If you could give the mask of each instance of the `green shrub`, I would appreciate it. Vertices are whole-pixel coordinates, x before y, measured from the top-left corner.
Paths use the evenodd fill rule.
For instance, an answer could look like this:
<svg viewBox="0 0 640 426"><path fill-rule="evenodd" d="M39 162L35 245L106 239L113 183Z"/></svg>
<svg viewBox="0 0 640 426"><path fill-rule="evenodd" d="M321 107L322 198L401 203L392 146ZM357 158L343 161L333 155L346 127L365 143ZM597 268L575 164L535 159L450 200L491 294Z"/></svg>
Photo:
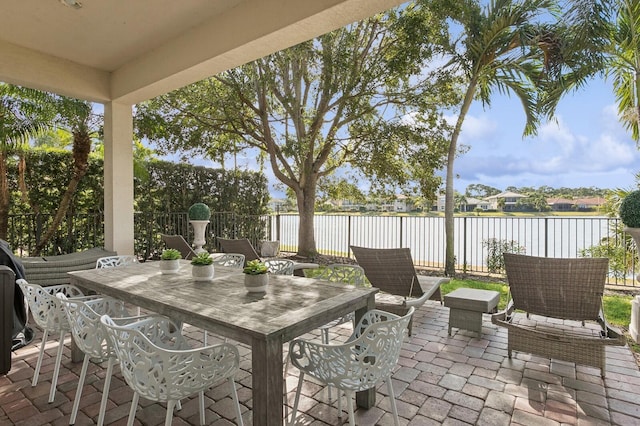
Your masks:
<svg viewBox="0 0 640 426"><path fill-rule="evenodd" d="M627 227L634 228L640 228L640 190L636 190L631 192L624 197L620 205L619 211L619 215L622 221Z"/></svg>
<svg viewBox="0 0 640 426"><path fill-rule="evenodd" d="M495 238L493 238L483 241L483 246L487 248L487 253L486 262L489 273L503 273L505 269L503 255L505 253L523 254L527 251L525 247L518 245L517 241L499 240Z"/></svg>

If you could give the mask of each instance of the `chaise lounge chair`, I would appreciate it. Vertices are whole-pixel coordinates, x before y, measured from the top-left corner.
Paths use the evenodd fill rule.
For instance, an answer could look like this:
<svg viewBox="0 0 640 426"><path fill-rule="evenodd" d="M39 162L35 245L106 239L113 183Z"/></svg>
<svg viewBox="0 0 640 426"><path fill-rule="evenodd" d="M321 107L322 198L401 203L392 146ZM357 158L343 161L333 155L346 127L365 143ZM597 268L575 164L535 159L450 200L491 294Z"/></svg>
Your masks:
<svg viewBox="0 0 640 426"><path fill-rule="evenodd" d="M606 325L602 309L602 299L608 268L608 258L545 258L504 253L504 259L511 298L506 309L492 316L492 323L508 329L508 355L510 359L514 350L529 353L552 359L556 359L599 368L605 377L605 345L622 345L626 343L620 332Z"/></svg>
<svg viewBox="0 0 640 426"><path fill-rule="evenodd" d="M161 239L165 244L167 248L176 249L181 253L183 259L189 260L196 255L195 251L193 249L181 235L173 235L161 234Z"/></svg>
<svg viewBox="0 0 640 426"><path fill-rule="evenodd" d="M444 277L417 276L409 248L378 249L350 246L359 266L363 268L366 276L372 286L380 289L381 293L376 294L376 308L382 310L394 313L398 315L405 315L411 307L419 307L428 300L442 301L440 286L450 280ZM409 333L411 336L411 324L409 324Z"/></svg>

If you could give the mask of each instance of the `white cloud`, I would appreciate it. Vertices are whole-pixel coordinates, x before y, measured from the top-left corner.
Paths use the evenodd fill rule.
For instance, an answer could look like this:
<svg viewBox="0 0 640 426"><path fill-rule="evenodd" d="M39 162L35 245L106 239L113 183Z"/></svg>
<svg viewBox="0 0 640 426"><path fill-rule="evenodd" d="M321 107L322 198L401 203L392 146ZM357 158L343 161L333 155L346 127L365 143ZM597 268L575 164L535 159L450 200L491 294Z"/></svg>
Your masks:
<svg viewBox="0 0 640 426"><path fill-rule="evenodd" d="M490 119L487 115L475 116L471 114L467 114L464 121L459 139L459 144L469 144L477 141L481 141L489 139L495 134L498 128L498 124L494 121ZM443 118L452 126L455 125L458 115L447 115Z"/></svg>

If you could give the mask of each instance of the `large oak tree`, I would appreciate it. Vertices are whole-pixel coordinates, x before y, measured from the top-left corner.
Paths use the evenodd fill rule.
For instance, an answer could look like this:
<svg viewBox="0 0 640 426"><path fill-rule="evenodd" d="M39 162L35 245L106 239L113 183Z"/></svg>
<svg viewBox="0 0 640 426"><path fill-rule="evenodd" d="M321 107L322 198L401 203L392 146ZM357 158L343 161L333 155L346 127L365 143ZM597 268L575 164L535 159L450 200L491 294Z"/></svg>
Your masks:
<svg viewBox="0 0 640 426"><path fill-rule="evenodd" d="M458 100L450 76L438 70L426 71L429 63L448 41L443 21L424 8L410 6L357 23L152 100L137 106L136 127L140 135L149 139L166 152L184 151L201 154L213 159L247 148L253 148L270 167L275 177L295 194L300 217L298 254L307 256L316 254L313 220L318 183L344 166L357 169L381 188L386 183L403 184L410 181L417 182L424 192L434 194L440 182L434 171L442 167L447 147L447 127L439 110Z"/></svg>

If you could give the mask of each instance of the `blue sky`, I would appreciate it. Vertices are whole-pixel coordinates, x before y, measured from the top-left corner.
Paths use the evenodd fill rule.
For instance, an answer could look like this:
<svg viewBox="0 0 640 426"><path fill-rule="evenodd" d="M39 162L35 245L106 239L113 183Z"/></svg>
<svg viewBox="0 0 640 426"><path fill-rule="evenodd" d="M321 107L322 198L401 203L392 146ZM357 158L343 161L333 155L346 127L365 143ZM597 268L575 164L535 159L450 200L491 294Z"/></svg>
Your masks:
<svg viewBox="0 0 640 426"><path fill-rule="evenodd" d="M490 107L483 108L480 102L474 103L464 123L460 143L470 146L470 150L455 161L455 173L459 175L455 185L456 189L461 192L470 184L478 183L501 189L511 186L537 188L541 186L574 188L579 187L617 188L629 189L635 186L634 175L640 171L640 153L630 135L618 121L614 95L611 84L601 79L592 81L577 92L568 95L561 101L557 110L556 122L542 123L537 136L522 139L525 117L518 99L514 97L494 97Z"/></svg>

